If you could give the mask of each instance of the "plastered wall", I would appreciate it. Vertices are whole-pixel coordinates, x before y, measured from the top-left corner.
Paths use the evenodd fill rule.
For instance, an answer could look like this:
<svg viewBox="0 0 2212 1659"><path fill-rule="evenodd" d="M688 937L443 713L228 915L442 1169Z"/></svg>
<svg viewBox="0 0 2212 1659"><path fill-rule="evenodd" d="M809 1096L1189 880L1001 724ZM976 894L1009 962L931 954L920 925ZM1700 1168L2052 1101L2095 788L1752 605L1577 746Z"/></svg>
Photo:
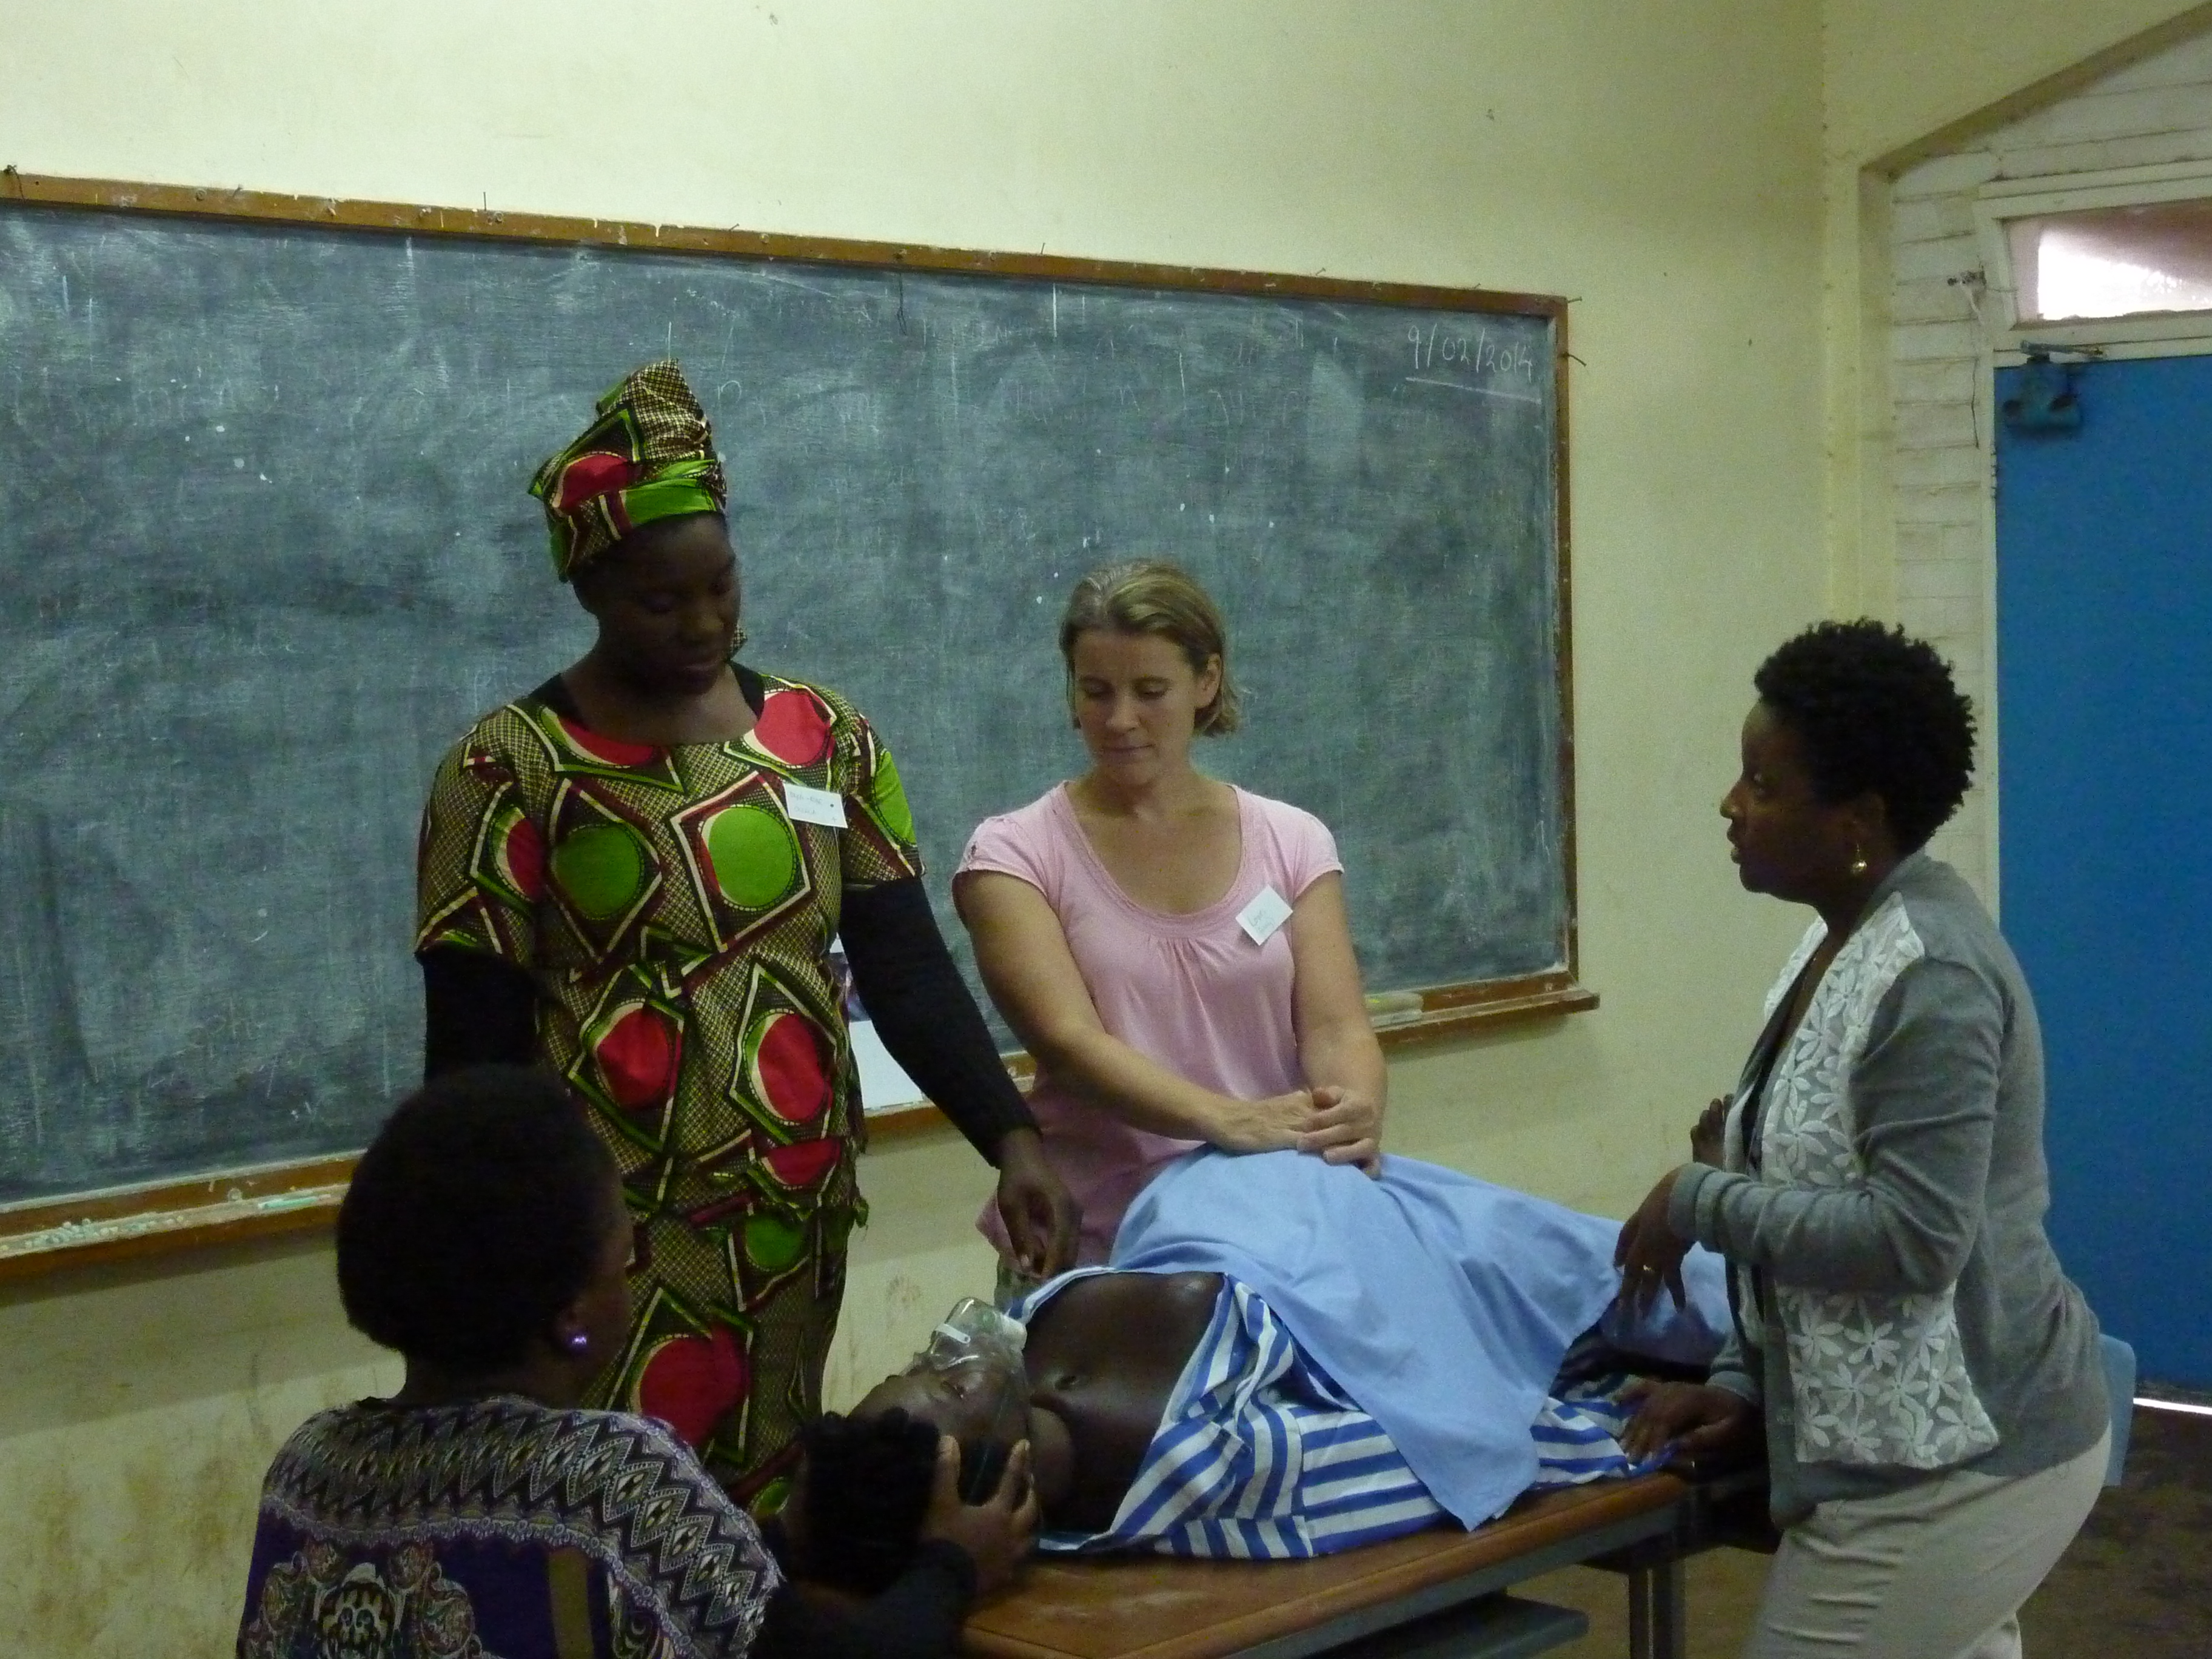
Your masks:
<svg viewBox="0 0 2212 1659"><path fill-rule="evenodd" d="M1999 125L2069 97L2106 75L2212 28L2212 5L2144 0L1948 0L1938 6L1911 0L1822 0L1824 393L1826 428L1826 512L1831 610L1898 617L1900 602L1895 459L1897 401L1893 390L1892 183L1902 170L1970 146ZM1970 860L1982 871L1996 867L1995 819L1978 803L1945 848L1963 857L1970 836L1977 845Z"/></svg>
<svg viewBox="0 0 2212 1659"><path fill-rule="evenodd" d="M1392 1145L1617 1214L1679 1153L1697 1106L1735 1073L1764 986L1802 919L1736 890L1715 816L1758 657L1826 604L1821 400L1821 33L1814 5L1752 0L1322 3L1317 0L1020 0L595 7L420 0L307 7L264 0L15 0L6 26L0 162L34 171L1535 290L1571 295L1574 643L1583 970L1602 1009L1395 1064ZM260 1467L295 1422L322 1403L391 1385L394 1372L337 1319L326 1249L310 1242L0 1291L0 1650L18 1656L204 1656L228 1650ZM988 1258L966 1226L988 1186L980 1164L943 1134L884 1144L863 1171L878 1219L860 1239L830 1387L839 1399L902 1357L952 1296L985 1282Z"/></svg>
<svg viewBox="0 0 2212 1659"><path fill-rule="evenodd" d="M1905 169L1891 186L1888 349L1894 428L1891 452L1898 617L1905 626L1939 643L1983 709L1996 709L1993 492L1994 439L1988 332L1975 313L1984 257L1975 230L1976 190L1990 181L2048 180L2054 187L2081 173L2212 159L2212 16L2203 33L2105 75L2071 94ZM1994 729L1985 730L1984 763L1967 803L1938 848L1993 900L1999 884Z"/></svg>

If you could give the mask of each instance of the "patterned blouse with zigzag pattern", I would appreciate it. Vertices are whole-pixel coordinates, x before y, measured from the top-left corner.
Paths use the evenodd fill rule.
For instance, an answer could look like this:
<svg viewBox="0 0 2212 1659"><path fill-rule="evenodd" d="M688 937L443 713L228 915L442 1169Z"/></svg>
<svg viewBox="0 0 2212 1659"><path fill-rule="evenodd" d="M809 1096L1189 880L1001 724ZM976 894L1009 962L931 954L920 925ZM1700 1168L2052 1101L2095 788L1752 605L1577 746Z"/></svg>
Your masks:
<svg viewBox="0 0 2212 1659"><path fill-rule="evenodd" d="M356 1654L448 1659L542 1655L564 1659L731 1659L752 1649L782 1573L756 1528L680 1443L658 1425L625 1413L549 1408L504 1395L453 1407L404 1407L372 1400L318 1414L290 1437L266 1475L238 1647L240 1659L331 1659Z"/></svg>

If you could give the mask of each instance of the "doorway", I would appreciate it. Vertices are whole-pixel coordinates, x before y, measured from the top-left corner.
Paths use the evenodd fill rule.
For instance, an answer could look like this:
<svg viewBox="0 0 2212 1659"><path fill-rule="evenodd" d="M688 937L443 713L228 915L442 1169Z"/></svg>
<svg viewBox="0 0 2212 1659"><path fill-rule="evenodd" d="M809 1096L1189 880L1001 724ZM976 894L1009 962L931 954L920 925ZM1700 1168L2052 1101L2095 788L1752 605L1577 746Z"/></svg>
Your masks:
<svg viewBox="0 0 2212 1659"><path fill-rule="evenodd" d="M2085 362L2071 371L2083 416L2078 429L2036 434L1996 429L1996 592L2003 928L2027 971L2042 1019L2049 1077L2046 1142L2054 1195L2049 1228L2063 1261L2109 1330L2134 1344L2146 1379L2212 1390L2212 356ZM2024 390L2021 368L1996 374L1999 403Z"/></svg>

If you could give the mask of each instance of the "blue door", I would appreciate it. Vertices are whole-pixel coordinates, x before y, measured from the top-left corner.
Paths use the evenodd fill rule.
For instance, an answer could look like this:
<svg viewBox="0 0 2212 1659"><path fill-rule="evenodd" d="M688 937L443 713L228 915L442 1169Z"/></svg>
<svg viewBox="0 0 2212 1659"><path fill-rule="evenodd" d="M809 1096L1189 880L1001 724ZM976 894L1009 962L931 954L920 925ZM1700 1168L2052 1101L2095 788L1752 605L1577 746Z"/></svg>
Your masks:
<svg viewBox="0 0 2212 1659"><path fill-rule="evenodd" d="M2042 1018L2049 1065L2047 1140L2054 1186L2051 1231L2063 1262L2109 1330L2135 1344L2145 1377L2212 1389L2212 356L2089 363L2075 372L2084 419L2072 434L1997 434L1997 533L2002 923L2029 977ZM1998 374L2000 400L2021 390L2021 370Z"/></svg>

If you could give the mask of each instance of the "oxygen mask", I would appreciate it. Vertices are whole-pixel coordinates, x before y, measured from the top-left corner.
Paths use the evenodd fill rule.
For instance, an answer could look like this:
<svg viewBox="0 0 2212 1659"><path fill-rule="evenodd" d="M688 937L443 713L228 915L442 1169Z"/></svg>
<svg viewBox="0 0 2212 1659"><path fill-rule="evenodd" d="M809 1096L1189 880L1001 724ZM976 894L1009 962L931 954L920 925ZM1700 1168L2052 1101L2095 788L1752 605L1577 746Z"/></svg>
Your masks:
<svg viewBox="0 0 2212 1659"><path fill-rule="evenodd" d="M1025 1328L988 1304L970 1297L961 1300L932 1332L927 1346L907 1367L908 1375L928 1374L941 1378L960 1403L963 1453L961 1490L963 1502L983 1502L994 1492L1011 1450L1026 1434L1029 1386L1023 1359Z"/></svg>

